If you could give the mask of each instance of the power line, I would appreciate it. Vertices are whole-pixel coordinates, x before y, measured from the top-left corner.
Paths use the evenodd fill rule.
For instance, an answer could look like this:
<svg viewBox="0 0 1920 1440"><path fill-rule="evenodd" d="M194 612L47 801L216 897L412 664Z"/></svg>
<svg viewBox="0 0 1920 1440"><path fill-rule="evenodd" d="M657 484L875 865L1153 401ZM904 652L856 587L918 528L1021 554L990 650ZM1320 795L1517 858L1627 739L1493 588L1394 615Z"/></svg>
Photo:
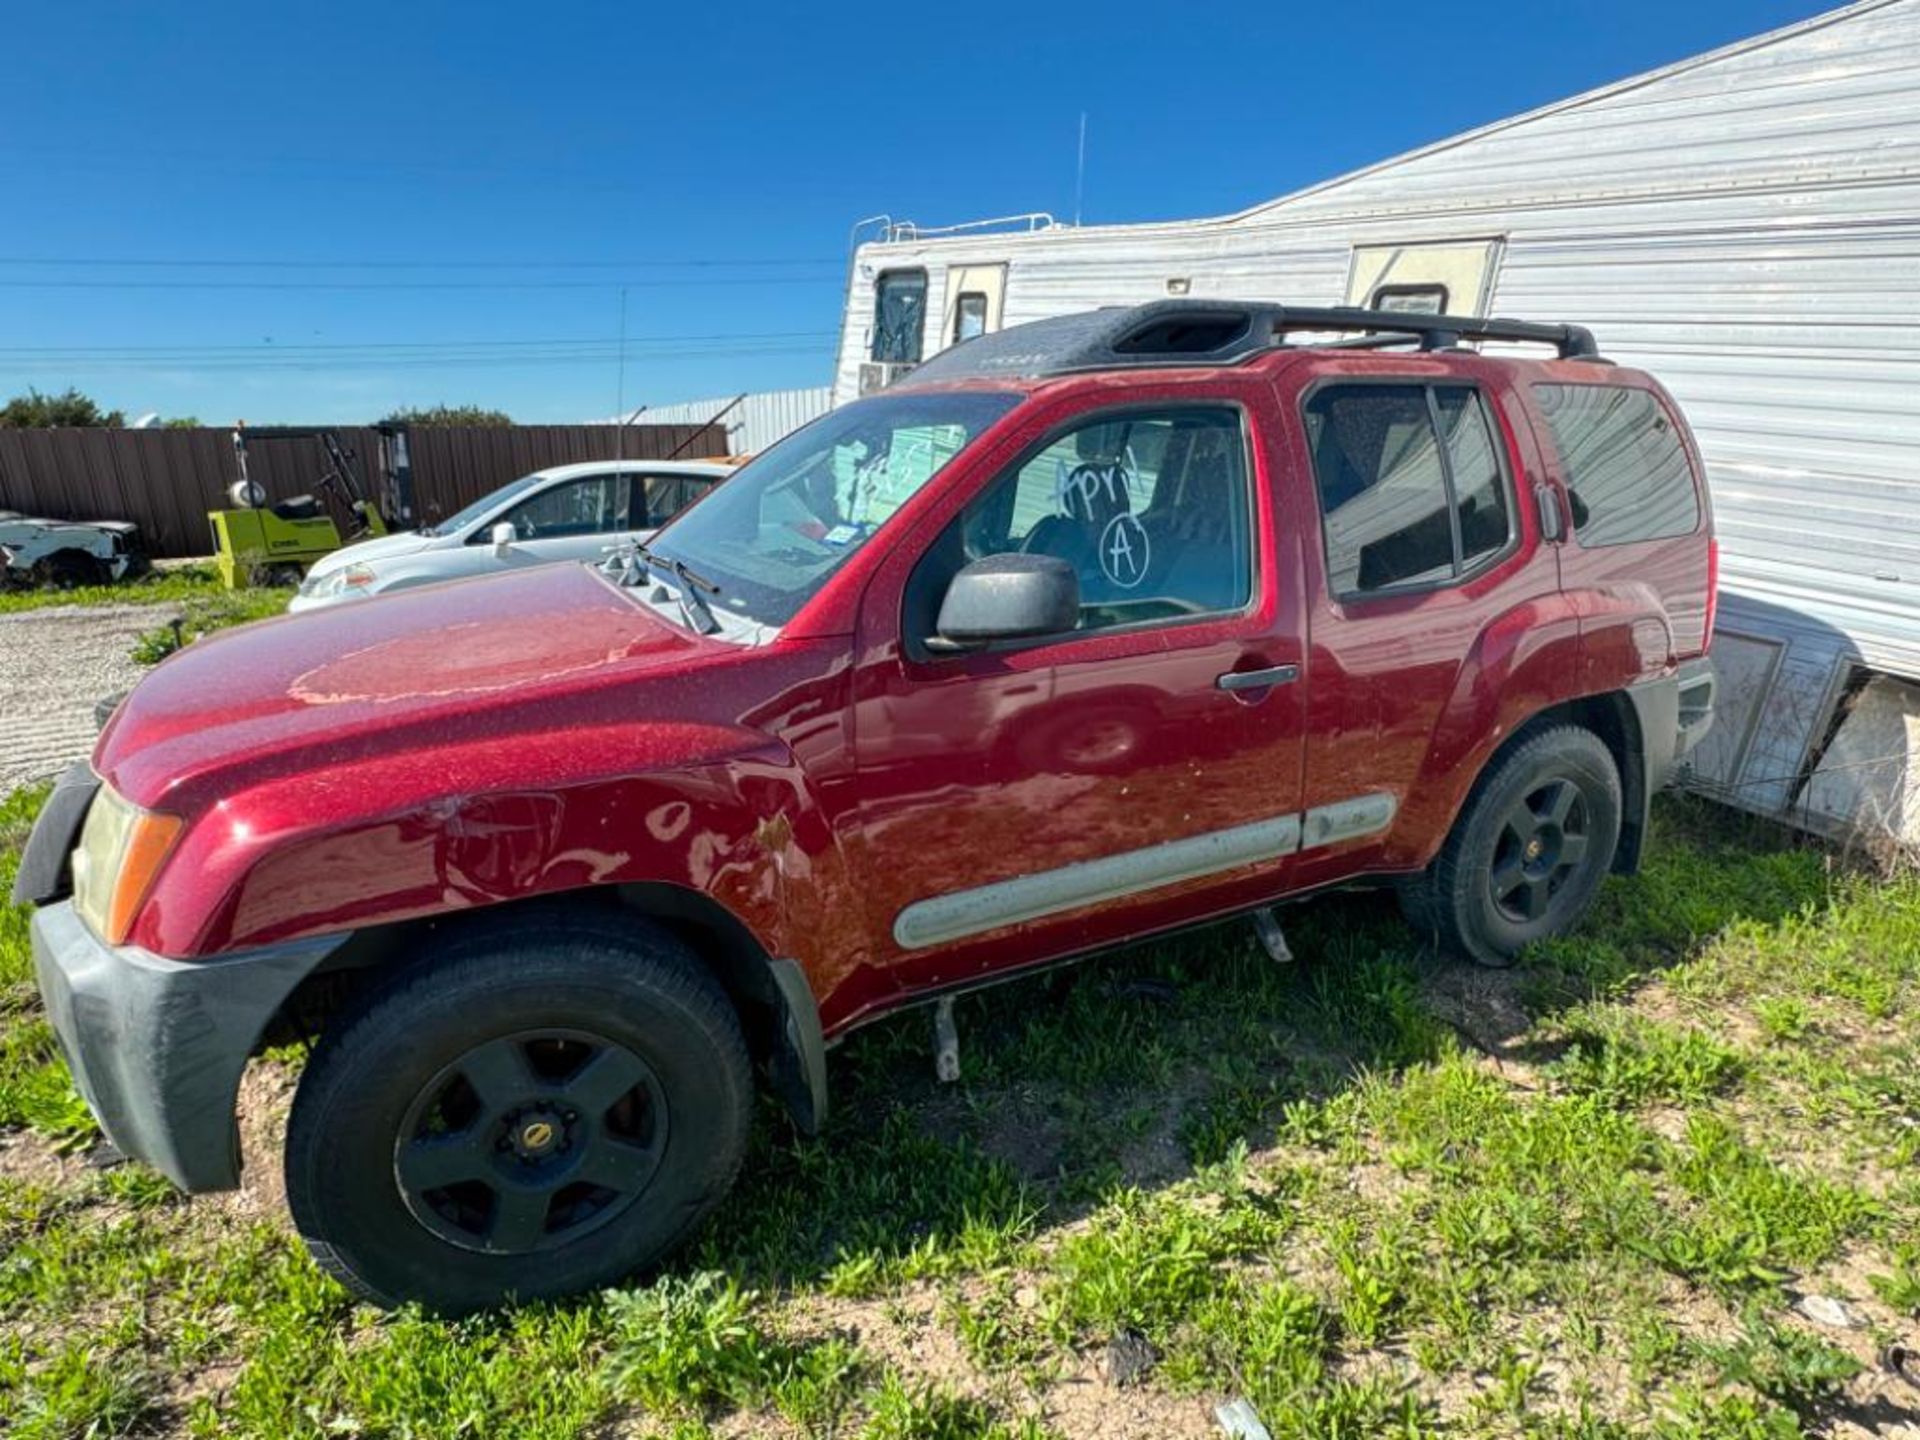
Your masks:
<svg viewBox="0 0 1920 1440"><path fill-rule="evenodd" d="M0 356L138 355L159 353L184 355L224 353L255 355L294 352L414 350L464 348L614 345L621 342L607 335L541 338L485 338L424 341L276 343L260 342L221 344L120 344L93 346L0 346ZM791 331L628 336L626 346L745 341L818 339L836 336L836 330L799 330Z"/></svg>
<svg viewBox="0 0 1920 1440"><path fill-rule="evenodd" d="M838 270L846 266L845 257L809 257L732 259L675 257L614 260L497 260L375 259L313 260L277 258L174 258L14 256L0 258L0 266L83 268L370 269L588 269L603 270L693 268L716 269L828 267Z"/></svg>
<svg viewBox="0 0 1920 1440"><path fill-rule="evenodd" d="M516 368L551 365L604 366L616 353L609 348L506 354L489 354L288 356L283 358L193 357L152 356L134 359L107 357L26 360L0 356L0 372L19 372L29 367L45 372L189 370L198 373L466 367ZM699 346L646 357L658 360L734 359L753 356L820 355L821 347L817 344Z"/></svg>
<svg viewBox="0 0 1920 1440"><path fill-rule="evenodd" d="M11 289L117 290L352 291L602 290L620 286L649 289L700 287L760 287L792 284L799 277L789 276L738 276L719 278L560 280L440 281L322 281L67 279L0 279L0 287Z"/></svg>

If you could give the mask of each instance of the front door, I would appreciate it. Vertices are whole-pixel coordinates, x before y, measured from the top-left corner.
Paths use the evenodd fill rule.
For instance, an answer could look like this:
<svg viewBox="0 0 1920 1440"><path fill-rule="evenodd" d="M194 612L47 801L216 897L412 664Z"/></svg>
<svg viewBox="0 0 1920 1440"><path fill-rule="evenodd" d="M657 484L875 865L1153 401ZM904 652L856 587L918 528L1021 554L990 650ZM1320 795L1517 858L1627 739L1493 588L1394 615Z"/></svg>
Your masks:
<svg viewBox="0 0 1920 1440"><path fill-rule="evenodd" d="M503 562L516 567L570 560L598 563L620 536L638 528L634 515L644 516L644 503L637 511L632 502L632 477L618 471L561 481L521 501L500 518L514 526L516 537ZM479 534L475 542L490 546L491 534Z"/></svg>
<svg viewBox="0 0 1920 1440"><path fill-rule="evenodd" d="M914 554L902 557L895 583L876 579L863 614L854 739L862 794L857 846L876 952L909 990L942 985L1163 928L1209 908L1231 909L1275 888L1297 843L1303 741L1303 635L1294 526L1276 544L1274 471L1244 394L1228 387L1201 397L1185 386L1171 399L1096 411L1070 405L1037 422L1028 443ZM947 583L964 563L1005 550L1050 554L1070 561L1081 580L1081 623L1070 634L957 656L926 649Z"/></svg>

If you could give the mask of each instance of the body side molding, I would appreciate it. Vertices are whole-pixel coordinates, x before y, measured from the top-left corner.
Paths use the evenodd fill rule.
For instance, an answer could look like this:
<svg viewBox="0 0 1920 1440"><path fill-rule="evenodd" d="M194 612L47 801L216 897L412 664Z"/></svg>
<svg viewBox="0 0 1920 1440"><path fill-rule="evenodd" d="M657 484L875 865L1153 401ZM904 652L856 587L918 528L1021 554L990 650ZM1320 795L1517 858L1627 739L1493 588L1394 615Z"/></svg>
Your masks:
<svg viewBox="0 0 1920 1440"><path fill-rule="evenodd" d="M901 909L893 925L894 940L905 950L921 949L1094 904L1106 902L1312 848L1362 837L1386 829L1397 808L1393 795L1376 793L1315 808L1305 813L1279 816L917 901Z"/></svg>

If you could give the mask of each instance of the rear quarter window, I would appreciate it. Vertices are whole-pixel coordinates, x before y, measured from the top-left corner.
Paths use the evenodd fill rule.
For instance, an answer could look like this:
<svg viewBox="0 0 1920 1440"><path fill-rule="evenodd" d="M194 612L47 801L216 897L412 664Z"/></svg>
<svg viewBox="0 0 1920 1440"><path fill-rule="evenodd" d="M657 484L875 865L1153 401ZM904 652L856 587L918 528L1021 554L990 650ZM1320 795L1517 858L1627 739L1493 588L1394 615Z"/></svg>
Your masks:
<svg viewBox="0 0 1920 1440"><path fill-rule="evenodd" d="M1692 470L1674 420L1653 393L1631 387L1599 385L1534 385L1533 393L1550 429L1568 487L1576 537L1581 547L1594 548L1675 537L1693 533L1700 523L1700 504Z"/></svg>

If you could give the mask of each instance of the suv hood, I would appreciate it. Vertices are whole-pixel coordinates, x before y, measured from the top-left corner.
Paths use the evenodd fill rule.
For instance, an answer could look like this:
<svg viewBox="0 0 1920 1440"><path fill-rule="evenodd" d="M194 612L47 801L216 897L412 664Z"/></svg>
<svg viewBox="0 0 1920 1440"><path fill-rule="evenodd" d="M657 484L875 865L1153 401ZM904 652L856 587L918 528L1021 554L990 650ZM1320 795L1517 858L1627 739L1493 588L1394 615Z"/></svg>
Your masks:
<svg viewBox="0 0 1920 1440"><path fill-rule="evenodd" d="M441 744L498 738L561 725L582 700L639 676L738 653L737 646L693 635L662 620L587 566L554 565L370 598L364 603L287 616L209 636L166 660L124 700L101 737L93 759L97 771L135 804L185 811L217 793L261 775L415 749L427 757ZM633 697L622 693L628 719Z"/></svg>

